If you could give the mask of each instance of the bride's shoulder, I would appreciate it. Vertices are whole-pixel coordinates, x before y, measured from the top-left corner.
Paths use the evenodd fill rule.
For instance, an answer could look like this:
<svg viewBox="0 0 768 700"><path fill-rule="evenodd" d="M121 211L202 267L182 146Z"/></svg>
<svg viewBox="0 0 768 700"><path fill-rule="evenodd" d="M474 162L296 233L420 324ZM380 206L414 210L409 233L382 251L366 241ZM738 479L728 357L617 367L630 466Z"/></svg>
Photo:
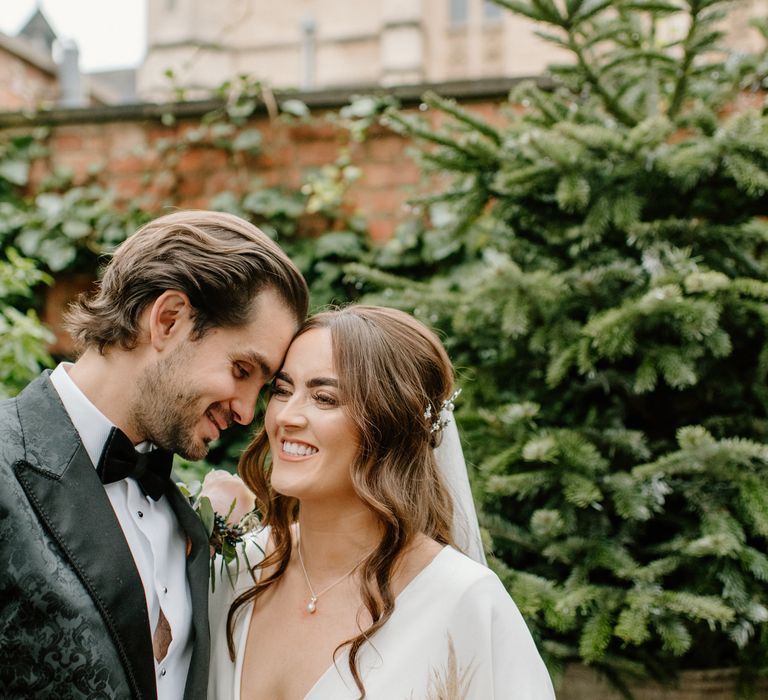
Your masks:
<svg viewBox="0 0 768 700"><path fill-rule="evenodd" d="M463 598L473 590L492 591L499 592L504 590L501 582L495 572L487 566L476 561L451 545L441 546L440 550L431 560L425 571L429 574L426 578L441 590L441 595L458 599Z"/></svg>
<svg viewBox="0 0 768 700"><path fill-rule="evenodd" d="M434 560L440 555L444 545L423 534L418 534L411 543L403 552L396 566L393 584L393 589L396 595L408 586L410 582L418 576L425 570L431 568Z"/></svg>

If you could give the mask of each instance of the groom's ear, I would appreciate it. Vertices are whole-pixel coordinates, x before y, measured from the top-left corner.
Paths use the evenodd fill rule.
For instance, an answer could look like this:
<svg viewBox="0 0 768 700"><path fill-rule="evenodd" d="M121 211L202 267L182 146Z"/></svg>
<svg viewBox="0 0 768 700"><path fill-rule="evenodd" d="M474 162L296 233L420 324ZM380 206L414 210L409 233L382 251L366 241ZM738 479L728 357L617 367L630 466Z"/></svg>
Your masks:
<svg viewBox="0 0 768 700"><path fill-rule="evenodd" d="M187 295L181 291L167 290L154 301L149 310L148 319L148 332L150 344L160 352L170 344L175 344L192 330L192 307Z"/></svg>

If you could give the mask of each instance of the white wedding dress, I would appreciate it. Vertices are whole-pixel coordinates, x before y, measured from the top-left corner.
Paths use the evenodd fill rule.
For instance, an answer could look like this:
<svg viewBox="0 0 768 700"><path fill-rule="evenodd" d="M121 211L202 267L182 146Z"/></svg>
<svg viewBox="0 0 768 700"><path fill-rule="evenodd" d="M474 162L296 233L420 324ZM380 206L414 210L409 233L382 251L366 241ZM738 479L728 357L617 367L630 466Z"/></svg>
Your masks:
<svg viewBox="0 0 768 700"><path fill-rule="evenodd" d="M450 547L445 547L397 596L392 617L360 650L358 664L368 700L499 700L555 700L551 681L522 617L498 578L492 571ZM230 661L226 640L227 612L234 598L252 585L250 574L242 569L233 589L226 579L218 581L210 602L212 650L208 700L239 700L244 651L252 609L251 604L241 608L234 630L236 660ZM340 652L307 694L304 700L353 700L360 695L349 671L346 652ZM248 547L248 559L252 565L259 561L269 533L263 529Z"/></svg>

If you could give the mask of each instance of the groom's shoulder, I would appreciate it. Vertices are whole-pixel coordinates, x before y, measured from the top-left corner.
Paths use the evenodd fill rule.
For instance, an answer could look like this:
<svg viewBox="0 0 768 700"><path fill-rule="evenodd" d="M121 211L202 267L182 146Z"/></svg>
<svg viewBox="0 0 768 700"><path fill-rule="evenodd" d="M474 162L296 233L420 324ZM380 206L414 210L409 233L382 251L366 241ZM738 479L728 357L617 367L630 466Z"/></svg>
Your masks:
<svg viewBox="0 0 768 700"><path fill-rule="evenodd" d="M51 403L50 393L54 390L48 378L49 372L44 372L24 388L17 396L0 400L0 456L0 463L6 468L18 460L24 459L26 452L26 439L31 433L38 431L43 435L50 431L52 417L47 409Z"/></svg>
<svg viewBox="0 0 768 700"><path fill-rule="evenodd" d="M3 438L0 442L0 464L9 465L23 456L23 435L18 408L18 399L14 397L0 401L0 434Z"/></svg>

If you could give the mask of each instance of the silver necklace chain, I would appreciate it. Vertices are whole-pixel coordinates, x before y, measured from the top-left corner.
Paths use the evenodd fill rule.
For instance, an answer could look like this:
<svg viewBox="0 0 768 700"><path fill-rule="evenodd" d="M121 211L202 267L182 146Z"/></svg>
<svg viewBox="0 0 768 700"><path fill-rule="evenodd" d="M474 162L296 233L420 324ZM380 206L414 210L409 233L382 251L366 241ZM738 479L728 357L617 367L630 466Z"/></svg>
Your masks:
<svg viewBox="0 0 768 700"><path fill-rule="evenodd" d="M351 575L360 565L363 562L370 552L365 555L345 574L319 592L315 593L303 560L301 545L301 538L297 537L297 548L300 565L302 570L311 595L310 599L306 607L307 612L311 614L315 613L317 609L317 601L319 597L340 583Z"/></svg>

